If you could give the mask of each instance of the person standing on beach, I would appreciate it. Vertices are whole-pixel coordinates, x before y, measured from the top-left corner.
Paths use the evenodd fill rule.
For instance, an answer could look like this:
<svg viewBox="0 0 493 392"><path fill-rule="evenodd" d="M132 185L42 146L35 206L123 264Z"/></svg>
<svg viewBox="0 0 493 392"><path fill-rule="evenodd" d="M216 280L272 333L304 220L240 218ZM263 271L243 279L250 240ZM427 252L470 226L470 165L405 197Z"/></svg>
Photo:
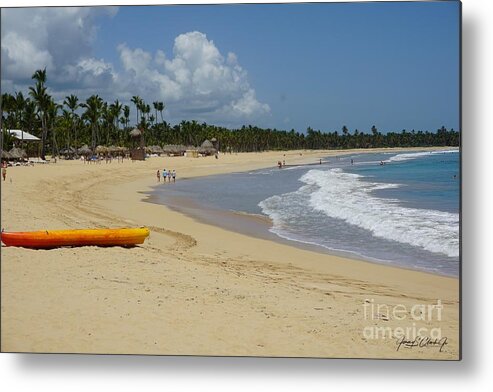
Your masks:
<svg viewBox="0 0 493 392"><path fill-rule="evenodd" d="M157 173L157 181L160 182L161 174L160 176L160 171L158 168Z"/></svg>
<svg viewBox="0 0 493 392"><path fill-rule="evenodd" d="M163 179L163 183L167 182L166 181L167 173L166 169L163 169L162 173Z"/></svg>
<svg viewBox="0 0 493 392"><path fill-rule="evenodd" d="M170 169L168 172L168 182L171 182L171 177L172 173Z"/></svg>
<svg viewBox="0 0 493 392"><path fill-rule="evenodd" d="M2 173L3 181L5 181L6 180L7 170L5 166L4 165L2 169Z"/></svg>
<svg viewBox="0 0 493 392"><path fill-rule="evenodd" d="M177 170L173 169L172 174L173 182L176 182L176 171Z"/></svg>

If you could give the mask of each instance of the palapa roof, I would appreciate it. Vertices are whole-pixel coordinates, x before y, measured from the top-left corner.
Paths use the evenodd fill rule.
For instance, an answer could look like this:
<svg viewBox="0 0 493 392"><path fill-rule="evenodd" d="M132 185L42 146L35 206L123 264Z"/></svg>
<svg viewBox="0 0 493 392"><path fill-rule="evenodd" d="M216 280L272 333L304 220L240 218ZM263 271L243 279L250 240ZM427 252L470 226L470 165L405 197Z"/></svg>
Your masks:
<svg viewBox="0 0 493 392"><path fill-rule="evenodd" d="M164 152L162 147L161 147L158 145L152 145L154 146L150 146L149 149L150 152L155 154L159 154Z"/></svg>
<svg viewBox="0 0 493 392"><path fill-rule="evenodd" d="M211 141L207 140L206 139L198 149L199 153L204 154L212 154L216 153L216 150L213 145Z"/></svg>
<svg viewBox="0 0 493 392"><path fill-rule="evenodd" d="M100 145L98 145L95 150L95 152L99 154L102 153L106 153L108 151L107 147Z"/></svg>
<svg viewBox="0 0 493 392"><path fill-rule="evenodd" d="M137 137L141 136L142 132L140 129L136 128L135 128L129 133L131 137Z"/></svg>
<svg viewBox="0 0 493 392"><path fill-rule="evenodd" d="M69 147L67 148L63 148L59 151L61 155L71 155L76 153L76 149L73 147Z"/></svg>
<svg viewBox="0 0 493 392"><path fill-rule="evenodd" d="M212 148L214 147L211 141L210 141L206 139L202 144L201 147L204 148Z"/></svg>
<svg viewBox="0 0 493 392"><path fill-rule="evenodd" d="M127 149L125 147L110 145L112 146L110 146L106 148L107 152L111 153L120 152L125 152Z"/></svg>
<svg viewBox="0 0 493 392"><path fill-rule="evenodd" d="M86 145L83 145L82 147L78 149L78 153L82 155L87 155L92 154L92 150Z"/></svg>
<svg viewBox="0 0 493 392"><path fill-rule="evenodd" d="M12 158L17 159L26 158L27 156L25 150L15 147L9 151L9 152Z"/></svg>
<svg viewBox="0 0 493 392"><path fill-rule="evenodd" d="M3 159L11 159L12 157L10 153L8 151L2 150L1 157Z"/></svg>
<svg viewBox="0 0 493 392"><path fill-rule="evenodd" d="M164 145L162 149L164 153L174 153L172 154L179 153L183 153L188 149L186 146L182 145Z"/></svg>

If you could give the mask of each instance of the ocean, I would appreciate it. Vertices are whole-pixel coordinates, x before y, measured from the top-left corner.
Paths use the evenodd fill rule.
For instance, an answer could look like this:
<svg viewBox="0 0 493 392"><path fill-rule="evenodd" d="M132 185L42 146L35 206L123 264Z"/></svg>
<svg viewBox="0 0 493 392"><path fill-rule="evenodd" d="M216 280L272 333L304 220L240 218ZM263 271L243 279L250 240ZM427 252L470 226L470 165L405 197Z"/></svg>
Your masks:
<svg viewBox="0 0 493 392"><path fill-rule="evenodd" d="M323 159L321 165L297 166L288 166L282 169L274 168L183 180L176 183L158 186L153 193L158 203L162 203L210 223L226 226L226 228L259 236L270 236L289 243L329 253L445 275L459 276L459 214L460 174L459 151L447 151L355 154ZM272 225L255 224L244 219L244 214L271 218Z"/></svg>

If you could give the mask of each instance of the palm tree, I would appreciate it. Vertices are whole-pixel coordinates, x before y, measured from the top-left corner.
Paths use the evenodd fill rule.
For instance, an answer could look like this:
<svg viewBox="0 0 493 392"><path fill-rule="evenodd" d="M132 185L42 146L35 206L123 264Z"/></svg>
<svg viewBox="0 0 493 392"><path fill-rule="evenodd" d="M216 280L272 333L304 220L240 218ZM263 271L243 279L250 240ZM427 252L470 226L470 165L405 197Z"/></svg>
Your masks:
<svg viewBox="0 0 493 392"><path fill-rule="evenodd" d="M125 121L125 128L127 128L129 123L130 111L130 107L127 105L126 104L123 108L123 113Z"/></svg>
<svg viewBox="0 0 493 392"><path fill-rule="evenodd" d="M14 122L16 117L12 114L15 113L15 99L12 95L8 93L4 93L2 96L2 105L1 103L2 113L1 112L3 122L4 120L4 124L7 129L13 129L15 126ZM4 118L3 114L6 113Z"/></svg>
<svg viewBox="0 0 493 392"><path fill-rule="evenodd" d="M72 133L74 134L74 146L77 150L77 140L76 117L75 110L77 110L80 106L78 102L78 98L77 96L72 94L72 95L66 97L64 101L64 103L68 108L70 110L71 116ZM70 145L70 133L68 133L68 148Z"/></svg>
<svg viewBox="0 0 493 392"><path fill-rule="evenodd" d="M165 104L162 102L157 102L157 109L160 113L162 122L161 120L161 122L164 123L163 116L163 112L165 108ZM156 117L157 119L157 114Z"/></svg>
<svg viewBox="0 0 493 392"><path fill-rule="evenodd" d="M153 106L155 110L155 119L157 119L157 115L159 103L158 101L154 101L153 104Z"/></svg>
<svg viewBox="0 0 493 392"><path fill-rule="evenodd" d="M32 75L32 79L35 79L36 81L41 83L44 84L46 83L47 77L46 69L45 67L42 71L41 69L34 71L36 72Z"/></svg>
<svg viewBox="0 0 493 392"><path fill-rule="evenodd" d="M25 108L22 115L22 127L32 133L36 119L36 107L35 103L28 98L25 102Z"/></svg>
<svg viewBox="0 0 493 392"><path fill-rule="evenodd" d="M38 117L39 117L41 121L42 131L42 143L41 158L45 160L46 148L46 141L48 129L47 128L47 112L51 98L47 93L47 90L45 86L46 79L46 68L43 70L38 70L32 75L32 79L36 80L36 85L33 87L29 87L29 94L33 99L36 105Z"/></svg>
<svg viewBox="0 0 493 392"><path fill-rule="evenodd" d="M14 99L15 109L15 116L16 126L20 126L21 127L22 118L22 114L24 110L25 106L25 100L23 95L22 92L17 92Z"/></svg>
<svg viewBox="0 0 493 392"><path fill-rule="evenodd" d="M113 104L110 105L110 108L114 117L115 123L115 127L118 128L119 128L118 121L120 115L122 111L123 105L119 102L118 98L117 100L115 100Z"/></svg>
<svg viewBox="0 0 493 392"><path fill-rule="evenodd" d="M143 114L144 124L145 128L147 128L147 124L149 121L150 105L143 103L142 106L141 110Z"/></svg>
<svg viewBox="0 0 493 392"><path fill-rule="evenodd" d="M135 104L137 113L137 124L139 121L139 110L142 103L142 99L138 96L133 96L131 100L131 102Z"/></svg>
<svg viewBox="0 0 493 392"><path fill-rule="evenodd" d="M97 95L92 95L85 102L80 105L86 109L83 115L89 122L91 127L91 146L93 153L96 147L97 131L99 122L103 106L103 102L102 98Z"/></svg>
<svg viewBox="0 0 493 392"><path fill-rule="evenodd" d="M57 155L58 149L56 141L55 128L55 123L57 116L58 110L63 106L58 104L50 97L47 107L47 123L49 126L51 130L52 134L52 155L53 157Z"/></svg>

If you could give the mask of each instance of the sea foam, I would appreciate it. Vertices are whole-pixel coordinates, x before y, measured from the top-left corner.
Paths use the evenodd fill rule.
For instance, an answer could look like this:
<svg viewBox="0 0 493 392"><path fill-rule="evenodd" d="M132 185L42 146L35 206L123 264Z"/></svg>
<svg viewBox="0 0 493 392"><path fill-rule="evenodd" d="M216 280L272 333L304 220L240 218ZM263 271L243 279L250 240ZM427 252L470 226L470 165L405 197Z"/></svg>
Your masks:
<svg viewBox="0 0 493 392"><path fill-rule="evenodd" d="M304 185L294 192L273 196L259 203L263 212L273 219L273 233L282 234L285 229L303 218L309 209L317 211L329 217L340 219L350 224L369 231L373 236L411 245L435 253L443 254L449 257L459 257L459 215L454 213L427 209L411 208L400 205L398 200L376 197L372 191L400 187L396 184L369 182L365 180L358 174L347 173L338 168L327 170L310 170L300 178Z"/></svg>
<svg viewBox="0 0 493 392"><path fill-rule="evenodd" d="M384 162L400 162L419 158L424 156L442 154L452 153L456 153L459 151L457 150L442 150L438 151L416 152L410 153L406 153L398 154L393 156Z"/></svg>

